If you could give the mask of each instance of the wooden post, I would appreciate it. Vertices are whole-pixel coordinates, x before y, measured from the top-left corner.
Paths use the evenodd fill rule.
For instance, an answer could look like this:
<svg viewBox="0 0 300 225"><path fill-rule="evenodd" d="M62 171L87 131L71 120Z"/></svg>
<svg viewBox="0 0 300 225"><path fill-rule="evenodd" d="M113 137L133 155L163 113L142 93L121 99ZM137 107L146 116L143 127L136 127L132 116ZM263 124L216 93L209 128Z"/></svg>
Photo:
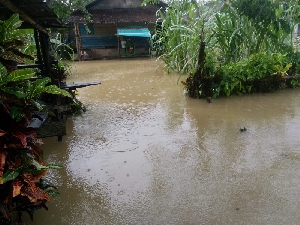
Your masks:
<svg viewBox="0 0 300 225"><path fill-rule="evenodd" d="M51 79L53 83L53 77L51 77L50 72L51 68L50 67L51 62L50 61L50 40L48 35L47 37L44 33L40 32L39 33L39 39L41 47L43 62L44 73L46 73L42 75L52 78Z"/></svg>
<svg viewBox="0 0 300 225"><path fill-rule="evenodd" d="M42 68L44 72L45 69L43 64L43 60L41 50L41 48L39 35L39 31L36 27L34 30L34 36L37 52L37 56L38 64L39 64L43 65L43 67Z"/></svg>
<svg viewBox="0 0 300 225"><path fill-rule="evenodd" d="M121 42L119 35L117 35L118 39L118 48L119 58L121 58L120 45L120 40Z"/></svg>
<svg viewBox="0 0 300 225"><path fill-rule="evenodd" d="M82 44L81 43L80 32L78 23L74 23L75 39L77 52L78 60L81 61L81 55L82 47L81 49Z"/></svg>

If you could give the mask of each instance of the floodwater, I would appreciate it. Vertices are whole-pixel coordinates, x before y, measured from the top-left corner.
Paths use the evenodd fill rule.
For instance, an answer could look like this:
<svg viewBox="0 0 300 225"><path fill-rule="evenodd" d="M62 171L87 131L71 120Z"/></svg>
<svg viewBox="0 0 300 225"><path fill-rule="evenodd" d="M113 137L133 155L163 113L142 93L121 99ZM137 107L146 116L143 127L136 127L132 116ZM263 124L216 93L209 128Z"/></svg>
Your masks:
<svg viewBox="0 0 300 225"><path fill-rule="evenodd" d="M279 91L275 93L250 95L216 99L211 103L201 100L190 99L183 94L182 84L177 82L178 77L165 74L163 66L154 59L148 59L129 59L77 62L73 64L73 75L68 78L68 82L78 82L101 81L103 84L79 89L78 99L85 104L87 112L68 119L68 134L62 142L57 142L56 138L45 138L44 153L45 162L62 164L62 169L51 171L47 177L59 188L61 195L52 199L48 204L49 211L42 210L36 211L33 224L54 225L173 225L217 225L221 224L256 225L300 224L300 89ZM240 132L240 127L246 127L248 131Z"/></svg>

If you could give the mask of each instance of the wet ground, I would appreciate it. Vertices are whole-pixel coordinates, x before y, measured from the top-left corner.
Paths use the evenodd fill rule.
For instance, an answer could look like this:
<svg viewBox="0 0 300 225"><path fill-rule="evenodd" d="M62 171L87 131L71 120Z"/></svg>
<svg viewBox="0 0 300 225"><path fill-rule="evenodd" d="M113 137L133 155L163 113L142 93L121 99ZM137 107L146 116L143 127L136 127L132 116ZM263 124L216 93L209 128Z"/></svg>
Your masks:
<svg viewBox="0 0 300 225"><path fill-rule="evenodd" d="M62 194L48 203L49 211L42 210L36 211L34 224L53 225L124 225L149 224L153 225L170 224L182 225L203 224L211 225L226 224L252 224L291 225L300 223L300 90L286 90L274 93L216 99L211 103L201 100L191 99L183 95L182 85L177 83L177 77L164 74L164 68L153 59L124 59L112 60L77 62L73 64L74 74L68 78L68 82L102 81L101 85L78 89L79 99L87 106L87 112L69 119L67 134L62 142L57 142L56 138L45 139L44 154L46 162L62 164L64 169L52 171L49 175ZM240 132L240 127L247 127L245 132Z"/></svg>

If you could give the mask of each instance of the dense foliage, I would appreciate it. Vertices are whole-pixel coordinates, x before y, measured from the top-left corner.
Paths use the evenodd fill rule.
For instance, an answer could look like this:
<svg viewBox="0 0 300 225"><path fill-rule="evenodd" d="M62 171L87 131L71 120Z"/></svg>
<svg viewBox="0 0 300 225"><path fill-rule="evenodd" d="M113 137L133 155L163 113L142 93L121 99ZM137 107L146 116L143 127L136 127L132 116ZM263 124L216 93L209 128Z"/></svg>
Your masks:
<svg viewBox="0 0 300 225"><path fill-rule="evenodd" d="M43 207L47 209L45 203L50 200L50 196L56 193L56 189L52 186L46 183L43 178L49 168L57 168L57 165L48 165L42 160L41 140L37 139L35 129L30 127L30 123L33 118L41 119L38 114L43 108L39 101L41 95L48 94L56 94L71 97L69 93L61 89L54 85L49 85L51 80L47 77L31 80L35 73L32 69L17 69L17 64L24 63L26 58L33 61L34 57L21 51L25 46L28 39L30 31L17 29L22 25L18 15L16 14L6 21L0 21L0 48L2 52L0 59L0 116L1 120L0 127L0 224L10 224L14 221L15 224L23 224L21 218L23 212L27 212L32 219L34 210ZM13 212L17 212L17 218L13 220Z"/></svg>
<svg viewBox="0 0 300 225"><path fill-rule="evenodd" d="M193 1L185 0L179 3L174 3L163 12L159 11L160 19L163 21L161 25L157 27L156 33L153 38L158 49L159 54L163 54L161 58L165 63L169 71L175 71L181 73L181 74L193 71L196 67L198 58L198 52L200 40L205 41L209 35L203 35L206 34L211 34L212 31L204 24L209 22L210 13L209 6L201 5Z"/></svg>
<svg viewBox="0 0 300 225"><path fill-rule="evenodd" d="M53 0L51 3L51 7L53 10L58 16L60 18L65 22L67 23L71 13L78 10L83 12L86 16L85 20L89 21L92 19L91 18L85 7L88 3L92 2L94 0Z"/></svg>
<svg viewBox="0 0 300 225"><path fill-rule="evenodd" d="M280 0L259 0L205 1L201 2L190 0L170 1L170 7L159 13L162 23L157 26L157 31L154 37L155 43L160 51L160 57L165 63L169 72L174 71L180 74L190 74L185 84L190 97L216 97L220 95L226 95L270 91L285 87L286 75L294 76L299 70L299 63L298 42L294 35L295 26L300 22L298 17L300 8L297 0L284 1ZM200 43L205 43L205 63L199 62L199 55ZM298 84L297 77L288 77L289 86L294 86ZM255 58L255 69L250 66ZM199 65L205 68L199 69ZM280 74L285 76L276 77Z"/></svg>
<svg viewBox="0 0 300 225"><path fill-rule="evenodd" d="M200 78L199 97L204 96L211 97L237 95L264 92L270 92L287 86L292 87L300 82L295 83L299 78L294 78L294 80L288 80L287 71L292 67L292 63L288 63L288 58L284 55L280 53L267 54L266 52L257 53L251 54L249 58L244 59L238 62L231 62L223 65L217 68L213 76L205 76Z"/></svg>

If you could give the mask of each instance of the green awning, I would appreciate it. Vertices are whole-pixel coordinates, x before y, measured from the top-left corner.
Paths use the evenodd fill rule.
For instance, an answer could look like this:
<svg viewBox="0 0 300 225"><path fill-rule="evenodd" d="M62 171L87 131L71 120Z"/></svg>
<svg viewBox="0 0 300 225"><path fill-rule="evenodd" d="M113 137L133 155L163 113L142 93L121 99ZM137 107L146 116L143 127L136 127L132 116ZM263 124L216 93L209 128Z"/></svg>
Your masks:
<svg viewBox="0 0 300 225"><path fill-rule="evenodd" d="M142 28L140 29L117 29L117 34L120 36L126 36L137 37L141 37L150 38L151 36L150 31L146 28Z"/></svg>

